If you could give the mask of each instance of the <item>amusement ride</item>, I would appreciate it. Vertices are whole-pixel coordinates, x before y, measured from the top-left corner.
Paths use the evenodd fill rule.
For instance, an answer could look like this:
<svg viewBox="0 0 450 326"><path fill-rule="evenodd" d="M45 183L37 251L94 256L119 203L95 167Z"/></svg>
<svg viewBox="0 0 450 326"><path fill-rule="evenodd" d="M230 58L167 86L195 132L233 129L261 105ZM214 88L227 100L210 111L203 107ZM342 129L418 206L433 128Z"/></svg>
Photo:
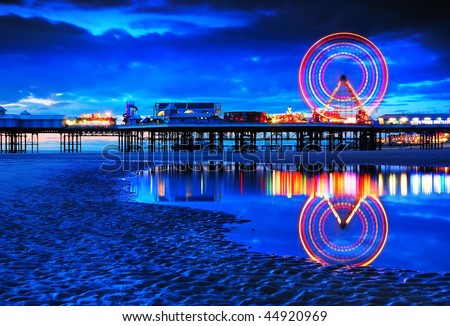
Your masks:
<svg viewBox="0 0 450 326"><path fill-rule="evenodd" d="M361 123L369 123L371 115L380 104L386 92L388 84L388 71L386 61L381 52L371 41L364 37L353 33L342 32L325 36L310 47L301 61L298 74L298 80L301 96L312 112L312 118L314 122Z"/></svg>

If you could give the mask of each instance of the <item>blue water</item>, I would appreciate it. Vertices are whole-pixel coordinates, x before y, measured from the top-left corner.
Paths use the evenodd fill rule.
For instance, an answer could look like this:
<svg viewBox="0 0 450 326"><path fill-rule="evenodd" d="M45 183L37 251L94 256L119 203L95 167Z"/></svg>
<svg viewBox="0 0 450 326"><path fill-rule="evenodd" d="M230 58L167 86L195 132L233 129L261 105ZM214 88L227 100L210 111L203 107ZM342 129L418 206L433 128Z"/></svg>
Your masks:
<svg viewBox="0 0 450 326"><path fill-rule="evenodd" d="M137 200L143 202L187 206L231 213L249 221L238 226L229 225L232 230L228 236L235 241L245 244L249 250L285 256L295 256L313 259L325 264L357 261L378 268L398 268L426 272L450 272L450 208L450 169L389 166L351 166L341 170L315 172L299 171L273 170L266 166L259 166L252 171L243 171L236 165L227 165L214 171L207 166L198 165L194 169L183 166L160 167L149 171L139 173L133 180L132 189L137 195ZM335 217L341 217L344 221L351 216L348 226L343 227L336 222ZM302 217L302 210L309 204L310 211L306 208ZM303 227L304 237L299 236Z"/></svg>

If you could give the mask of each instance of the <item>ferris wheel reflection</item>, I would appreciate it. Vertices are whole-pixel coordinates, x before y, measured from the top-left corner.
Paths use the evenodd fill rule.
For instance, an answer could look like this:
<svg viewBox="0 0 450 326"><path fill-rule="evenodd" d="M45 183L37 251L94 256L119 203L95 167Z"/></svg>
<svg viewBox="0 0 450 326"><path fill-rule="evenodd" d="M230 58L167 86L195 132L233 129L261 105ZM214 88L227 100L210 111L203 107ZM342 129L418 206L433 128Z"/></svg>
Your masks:
<svg viewBox="0 0 450 326"><path fill-rule="evenodd" d="M300 213L298 225L300 241L304 249L312 260L325 264L341 264L349 266L366 266L373 262L384 248L388 233L388 221L386 212L376 195L364 194L359 196L350 195L336 196L331 198L326 195L318 196L311 196L304 205Z"/></svg>

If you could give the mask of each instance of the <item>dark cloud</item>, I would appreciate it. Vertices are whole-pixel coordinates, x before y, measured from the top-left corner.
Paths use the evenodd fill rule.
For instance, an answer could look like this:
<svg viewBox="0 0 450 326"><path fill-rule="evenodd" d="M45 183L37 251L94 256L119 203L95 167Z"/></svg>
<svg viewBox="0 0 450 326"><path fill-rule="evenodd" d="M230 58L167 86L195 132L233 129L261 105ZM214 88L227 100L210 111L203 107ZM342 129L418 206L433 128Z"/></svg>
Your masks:
<svg viewBox="0 0 450 326"><path fill-rule="evenodd" d="M1 81L2 87L0 97L2 101L16 99L30 93L45 97L52 93L72 90L77 87L90 87L97 78L90 78L90 71L84 69L86 64L91 66L93 60L99 60L94 56L96 50L102 46L101 42L85 30L66 23L52 23L40 18L23 18L16 16L2 16L0 20L1 28L10 32L0 34L0 41L3 45L0 50L0 57L3 63L2 68L3 80Z"/></svg>
<svg viewBox="0 0 450 326"><path fill-rule="evenodd" d="M34 6L46 6L46 5L67 3L77 7L86 8L105 8L120 7L124 7L129 6L133 4L133 0L74 0L52 1L40 0L36 0L32 2Z"/></svg>
<svg viewBox="0 0 450 326"><path fill-rule="evenodd" d="M440 0L432 0L415 3L403 1L377 0L358 1L354 0L329 1L325 0L306 1L282 0L277 1L269 0L179 0L154 1L120 0L105 1L101 0L66 0L57 2L41 1L34 2L43 6L48 5L65 3L82 8L98 9L116 7L122 8L124 12L172 14L179 13L185 15L192 13L215 16L223 13L225 18L228 12L236 12L244 14L246 28L239 28L228 30L230 37L246 39L260 38L269 41L285 40L290 41L303 41L312 42L325 35L339 31L349 31L368 36L392 32L404 31L425 33L430 36L426 40L432 48L438 46L449 48L447 40L450 23L444 3Z"/></svg>
<svg viewBox="0 0 450 326"><path fill-rule="evenodd" d="M213 1L203 0L167 0L168 4L177 5L177 6L194 7L203 6L219 10L249 11L262 10L274 10L284 8L290 4L291 2L294 6L298 6L298 2L296 5L294 2L286 0L273 1L273 0L249 0L244 1L240 0L217 0Z"/></svg>
<svg viewBox="0 0 450 326"><path fill-rule="evenodd" d="M321 0L292 4L292 2L286 1L279 3L273 8L277 13L273 15L256 15L251 32L253 37L258 37L273 39L302 40L308 39L316 40L318 36L340 31L350 31L370 36L376 34L402 30L432 31L438 35L442 35L447 29L441 28L450 24L442 3L435 5L434 1L413 5L404 6L399 3L385 0L353 1L346 0L333 2Z"/></svg>
<svg viewBox="0 0 450 326"><path fill-rule="evenodd" d="M0 17L0 26L15 31L9 35L0 35L0 41L4 46L0 52L1 60L10 64L3 71L5 77L0 82L0 100L5 101L14 101L29 93L46 98L49 94L63 92L77 93L98 98L120 97L124 94L140 95L150 101L155 101L159 98L214 98L233 97L238 98L250 93L254 96L267 96L269 91L276 95L278 91L277 80L281 79L281 89L287 88L288 80L295 86L295 71L298 59L293 59L294 69L285 69L283 60L253 62L251 58L257 55L266 58L272 57L272 49L267 49L263 53L242 45L233 47L219 41L220 35L210 33L186 36L168 33L163 35L151 34L136 38L121 30L111 30L100 36L95 36L80 28L69 24L54 24L38 18L23 18L15 16ZM279 71L271 73L271 79L267 79L267 73L271 68ZM290 78L286 78L286 71L292 72Z"/></svg>
<svg viewBox="0 0 450 326"><path fill-rule="evenodd" d="M4 45L0 49L0 53L9 53L19 51L27 54L29 50L34 52L39 49L47 53L58 48L63 48L72 47L77 44L80 39L89 36L88 32L71 24L63 23L51 23L44 19L40 18L30 18L28 19L17 16L0 16L0 25L2 29L9 32L0 34L0 43Z"/></svg>
<svg viewBox="0 0 450 326"><path fill-rule="evenodd" d="M25 1L23 0L1 0L0 3L1 4L5 4L9 5L11 4L20 5L24 4Z"/></svg>
<svg viewBox="0 0 450 326"><path fill-rule="evenodd" d="M239 1L169 0L170 3L179 6L197 8L200 4L216 11L222 10L243 11L249 13L249 24L244 28L230 29L226 31L230 37L239 40L259 39L269 42L277 41L298 42L313 42L319 38L328 34L340 31L354 32L369 37L382 33L405 31L412 33L422 33L428 36L422 41L429 47L448 49L449 45L447 41L450 28L450 22L443 2L435 0L414 3L403 1L380 0L354 1L349 0L335 1L318 0L305 2L293 1Z"/></svg>
<svg viewBox="0 0 450 326"><path fill-rule="evenodd" d="M201 6L216 10L246 11L253 12L260 10L286 15L297 16L299 22L300 21L311 16L322 17L326 16L334 21L339 20L352 24L348 17L358 18L354 23L363 25L372 22L383 30L387 19L390 23L402 25L407 22L415 25L439 21L443 22L447 22L446 11L446 6L443 1L437 0L424 1L413 3L406 1L374 0L358 1L360 0L344 0L338 1L318 0L312 1L282 0L276 1L268 0L169 0L166 2L171 5L195 8ZM322 24L327 24L327 21L322 21ZM311 28L316 28L321 26L311 26Z"/></svg>

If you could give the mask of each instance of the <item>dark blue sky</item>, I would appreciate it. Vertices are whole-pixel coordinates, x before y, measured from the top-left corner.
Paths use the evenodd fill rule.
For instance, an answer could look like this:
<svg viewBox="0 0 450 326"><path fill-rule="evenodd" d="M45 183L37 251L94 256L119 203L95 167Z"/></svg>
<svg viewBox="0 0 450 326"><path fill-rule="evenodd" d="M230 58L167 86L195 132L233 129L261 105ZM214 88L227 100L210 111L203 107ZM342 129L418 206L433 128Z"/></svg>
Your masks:
<svg viewBox="0 0 450 326"><path fill-rule="evenodd" d="M84 0L46 1L9 0L0 2L0 64L1 68L0 91L0 104L13 114L26 109L33 113L62 113L71 116L83 113L109 110L118 115L124 111L124 100L134 100L143 115L150 114L154 103L161 101L213 101L222 102L224 110L262 110L270 112L284 112L289 104L296 111L309 112L299 94L297 78L300 61L307 50L314 42L328 34L343 31L358 33L370 39L384 54L388 63L390 76L387 94L378 113L411 112L448 112L450 105L450 19L442 1L429 0L418 4L386 0L353 1L235 0L164 0L142 1L135 0L91 1Z"/></svg>

